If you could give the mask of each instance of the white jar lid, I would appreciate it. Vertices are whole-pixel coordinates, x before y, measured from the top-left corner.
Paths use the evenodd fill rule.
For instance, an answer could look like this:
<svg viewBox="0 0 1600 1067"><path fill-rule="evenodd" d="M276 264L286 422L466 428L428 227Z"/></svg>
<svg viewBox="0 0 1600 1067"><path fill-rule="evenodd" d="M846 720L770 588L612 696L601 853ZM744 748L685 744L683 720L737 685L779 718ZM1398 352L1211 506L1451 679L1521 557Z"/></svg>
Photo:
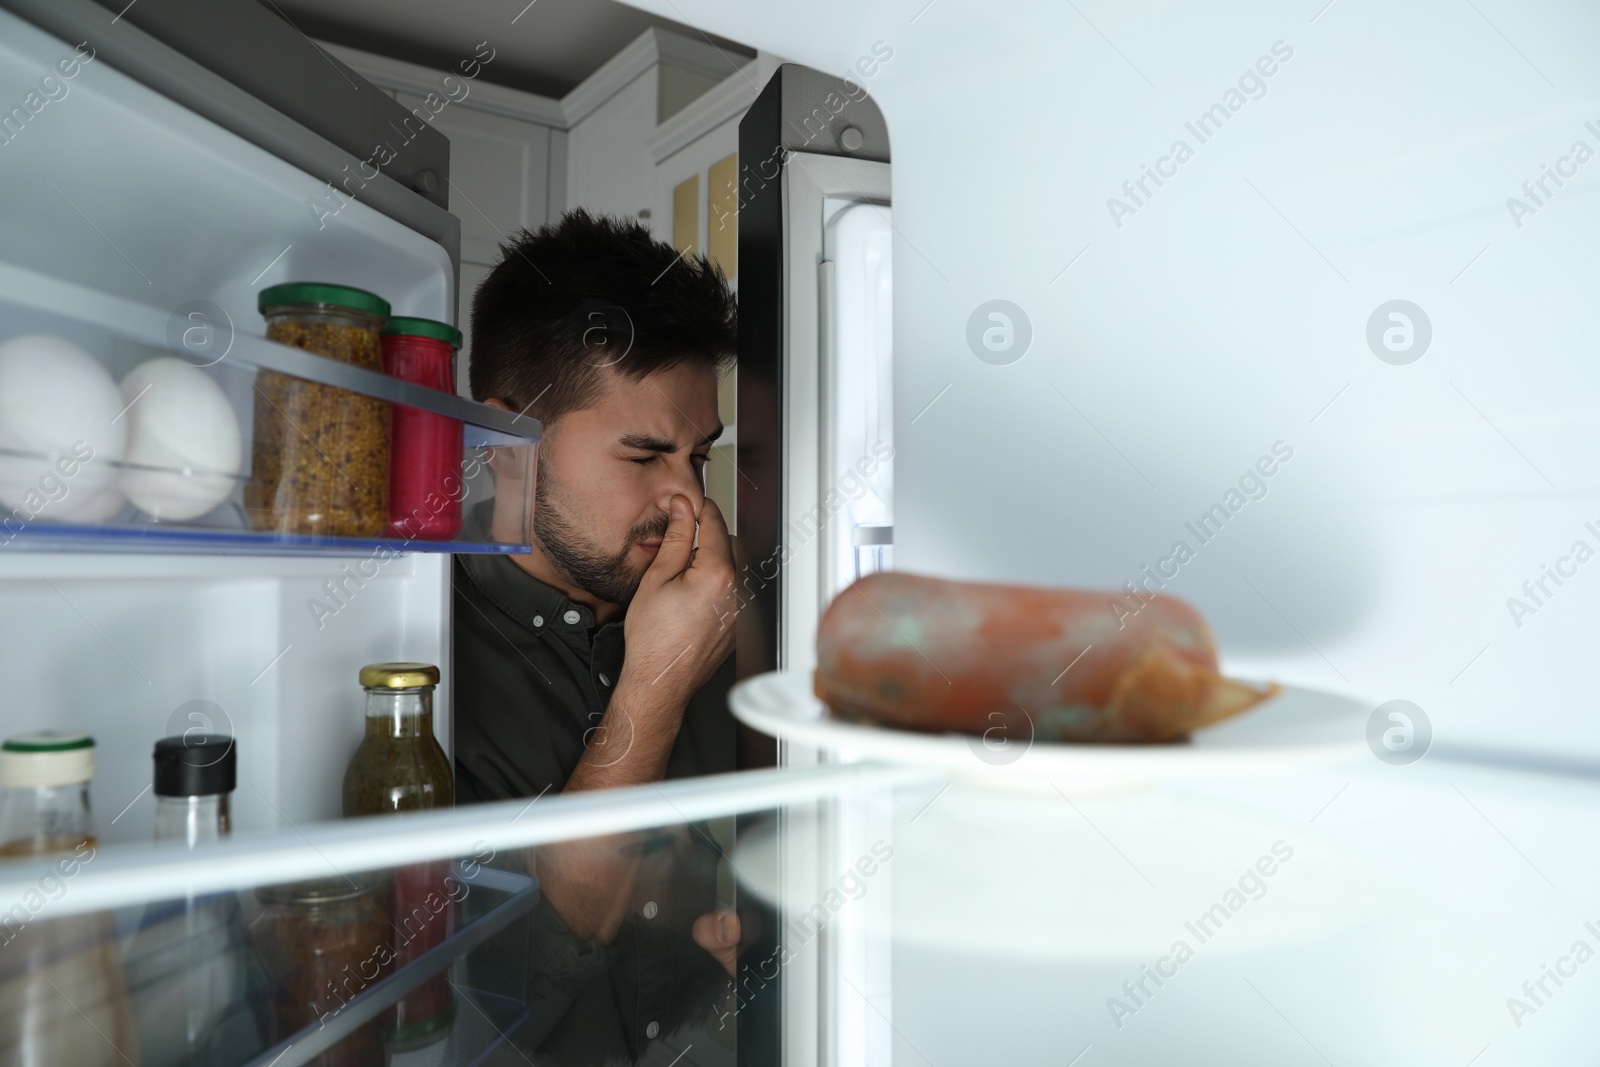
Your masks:
<svg viewBox="0 0 1600 1067"><path fill-rule="evenodd" d="M61 786L89 781L94 775L94 741L88 734L48 730L7 738L0 747L0 788L23 788Z"/></svg>

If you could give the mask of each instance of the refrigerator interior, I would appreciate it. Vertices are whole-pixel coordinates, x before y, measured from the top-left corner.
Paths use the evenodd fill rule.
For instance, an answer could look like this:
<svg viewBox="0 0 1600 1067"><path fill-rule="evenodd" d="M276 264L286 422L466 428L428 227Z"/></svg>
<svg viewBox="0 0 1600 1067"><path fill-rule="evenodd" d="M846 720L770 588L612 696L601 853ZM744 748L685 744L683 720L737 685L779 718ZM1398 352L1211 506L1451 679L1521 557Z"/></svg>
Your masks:
<svg viewBox="0 0 1600 1067"><path fill-rule="evenodd" d="M1590 127L1596 73L1585 57L1600 28L1593 6L1562 0L1516 5L1359 4L1017 5L1005 14L960 2L907 13L830 2L802 15L779 4L642 0L639 6L746 40L823 72L871 70L859 80L885 115L894 143L896 566L946 576L1124 591L1131 581L1191 600L1212 620L1231 670L1423 706L1442 741L1600 754L1583 663L1597 591L1574 560L1577 541L1594 553L1596 371L1584 355L1594 316L1592 259L1584 244L1600 200L1582 165L1600 145ZM997 299L1022 310L1004 359L986 360L972 347ZM1202 539L1186 529L1218 504L1228 517ZM1293 456L1266 478L1251 472L1276 445ZM1392 320L1396 299L1422 309Z"/></svg>
<svg viewBox="0 0 1600 1067"><path fill-rule="evenodd" d="M1582 355L1592 303L1581 240L1595 200L1580 181L1521 218L1505 201L1585 131L1594 12L1555 0L1512 10L1312 4L1300 12L1240 2L1200 11L1030 5L1028 34L997 33L992 12L945 3L905 19L850 9L798 13L704 1L675 14L831 71L895 45L868 86L894 129L894 557L899 567L967 578L1118 589L1154 570L1214 620L1230 671L1425 705L1440 755L1474 746L1594 755L1583 626L1594 592L1569 571L1521 618L1508 605L1592 536L1594 375ZM448 662L448 558L417 552L385 565L329 620L311 606L362 557L324 552L284 558L0 552L13 729L79 726L100 738L97 825L110 844L147 839L149 742L200 723L235 729L242 747L237 840L222 863L115 853L76 882L61 915L320 873L325 845L352 871L466 854L479 839L508 848L743 811L783 809L788 838L751 836L734 855L750 887L802 915L857 894L842 881L881 838L896 860L785 973L822 975L819 1040L847 1062L981 1062L1003 1047L1007 1063L1226 1062L1582 1063L1599 1035L1580 985L1547 984L1530 1019L1506 1009L1596 925L1592 767L1532 761L1531 773L1435 759L1401 769L1368 758L1346 767L1106 796L1006 795L940 781L895 781L873 802L790 775L640 797L559 798L529 821L516 810L440 813L403 828L302 827L337 813L339 773L360 729L355 667L378 658ZM327 219L327 187L92 61L0 144L0 256L14 317L0 317L0 341L43 314L70 331L139 308L141 335L191 301L211 301L242 335L261 332L253 294L284 278L326 277L381 292L399 312L450 319L454 274L444 250L352 199ZM0 107L27 100L72 47L0 12ZM805 667L809 635L838 578L819 547L784 572L798 590L786 666ZM826 481L819 412L801 412L790 513L810 508ZM1238 913L1168 972L1189 924L1235 890ZM1241 105L1208 137L1183 131L1237 87ZM1195 148L1164 184L1146 178L1177 137ZM795 320L817 352L823 312L809 288ZM1220 503L1229 516L1214 538L1185 532ZM828 238L807 216L806 277ZM793 383L817 396L818 366L795 365ZM1200 551L1166 572L1177 539ZM64 292L84 298L81 321L58 306ZM792 169L820 206L830 190ZM448 683L435 713L449 738Z"/></svg>
<svg viewBox="0 0 1600 1067"><path fill-rule="evenodd" d="M341 771L363 728L357 667L378 660L414 659L439 664L446 673L436 709L436 732L449 745L448 557L417 552L378 559L371 546L314 549L283 558L210 546L171 556L131 551L39 552L25 532L0 551L9 692L7 733L50 727L86 730L98 739L98 766L92 789L99 833L106 842L146 840L151 830L150 747L156 738L199 726L237 733L241 754L235 821L242 827L294 825L338 815ZM198 307L222 352L264 333L255 295L264 287L289 279L320 279L366 288L386 298L397 313L450 321L455 306L454 269L445 249L363 204L358 183L343 194L92 58L94 45L60 40L0 10L0 99L18 104L0 151L0 268L5 280L0 341L42 331L73 340L115 370L132 345L180 348ZM248 429L249 377L229 383L225 357L216 374Z"/></svg>
<svg viewBox="0 0 1600 1067"><path fill-rule="evenodd" d="M1594 1035L1574 996L1537 1006L1520 988L1594 950L1589 823L1599 747L1585 667L1595 592L1582 576L1594 552L1594 374L1583 356L1593 305L1583 234L1596 200L1576 169L1595 155L1583 45L1600 35L1594 11L1579 4L1216 6L1017 5L1005 13L963 4L865 12L832 4L801 16L778 5L701 0L679 14L826 72L858 70L893 134L895 566L943 577L1106 590L1107 614L1157 590L1190 600L1215 627L1225 673L1335 691L1368 703L1372 754L1340 773L1271 776L1196 786L1166 804L1127 794L1080 805L979 796L985 817L942 833L914 890L896 868L894 980L864 1017L894 1021L897 1058L980 1063L1002 1047L1008 1062L1157 1062L1182 1054L1215 1062L1414 1062L1471 1062L1491 1047L1508 1062L1579 1062ZM1139 978L1179 898L1200 911L1230 880L1206 864L1224 854L1245 867L1257 856L1216 811L1245 804L1265 819L1255 826L1324 856L1291 919L1260 943L1200 956L1211 975L1145 1011L1118 983ZM780 524L811 509L829 487L813 455L814 354L812 165L802 153L785 167L786 460ZM802 673L828 582L804 550L787 569L778 662ZM1407 765L1383 750L1389 700L1406 700L1427 759ZM1105 849L1106 866L1050 865L1069 826ZM1063 917L1061 938L1039 938L1024 917L1050 907L1030 894L1051 894ZM947 890L969 867L984 872L965 925ZM966 945L899 937L916 915ZM875 1047L860 1017L829 1051ZM1110 870L1137 847L1167 874ZM1107 1012L1113 996L1140 1010L1138 1025ZM1035 942L1060 955L1022 965ZM1549 1020L1536 1031L1513 996Z"/></svg>

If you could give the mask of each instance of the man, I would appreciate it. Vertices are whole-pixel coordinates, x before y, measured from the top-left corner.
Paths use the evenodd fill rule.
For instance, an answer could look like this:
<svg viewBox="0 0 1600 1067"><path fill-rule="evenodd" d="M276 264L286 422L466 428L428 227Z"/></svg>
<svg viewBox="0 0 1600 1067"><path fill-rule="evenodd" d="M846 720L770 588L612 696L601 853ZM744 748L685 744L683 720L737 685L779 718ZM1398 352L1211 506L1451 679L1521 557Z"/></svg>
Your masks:
<svg viewBox="0 0 1600 1067"><path fill-rule="evenodd" d="M733 676L734 561L731 539L718 506L705 495L703 471L722 428L717 409L717 375L733 362L736 345L735 303L720 273L702 257L682 256L636 223L574 211L552 226L514 236L473 300L470 381L476 399L541 419L544 428L533 465L532 514L524 513L521 450L503 450L495 460L497 498L474 507L469 522L532 545L530 555L459 555L455 560L454 635L456 790L459 804L624 786L735 769L736 731L726 703ZM715 900L717 846L702 826L622 836L541 849L529 865L542 884L532 924L530 1018L512 1039L554 1063L639 1062L712 1009L731 974L739 938L738 916Z"/></svg>

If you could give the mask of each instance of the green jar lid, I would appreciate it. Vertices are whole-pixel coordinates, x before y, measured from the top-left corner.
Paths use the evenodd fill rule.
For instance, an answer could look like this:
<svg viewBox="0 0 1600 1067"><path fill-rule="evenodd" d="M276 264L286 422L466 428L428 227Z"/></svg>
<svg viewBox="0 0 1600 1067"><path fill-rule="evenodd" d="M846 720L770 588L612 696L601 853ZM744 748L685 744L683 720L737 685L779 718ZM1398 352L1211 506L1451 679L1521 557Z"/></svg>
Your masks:
<svg viewBox="0 0 1600 1067"><path fill-rule="evenodd" d="M386 334L407 335L428 337L444 341L459 349L462 341L462 334L460 330L445 323L423 318L407 317L391 317L382 332Z"/></svg>
<svg viewBox="0 0 1600 1067"><path fill-rule="evenodd" d="M6 739L1 747L5 752L27 753L44 753L59 752L94 748L94 741L90 735L82 733L46 730L38 732L14 736Z"/></svg>
<svg viewBox="0 0 1600 1067"><path fill-rule="evenodd" d="M258 297L258 310L264 313L271 307L287 305L329 305L347 308L386 318L390 315L390 304L375 294L358 288L318 282L291 282L272 286L261 291Z"/></svg>
<svg viewBox="0 0 1600 1067"><path fill-rule="evenodd" d="M69 731L44 730L7 738L0 747L0 789L57 787L90 781L94 774L95 741L87 734Z"/></svg>

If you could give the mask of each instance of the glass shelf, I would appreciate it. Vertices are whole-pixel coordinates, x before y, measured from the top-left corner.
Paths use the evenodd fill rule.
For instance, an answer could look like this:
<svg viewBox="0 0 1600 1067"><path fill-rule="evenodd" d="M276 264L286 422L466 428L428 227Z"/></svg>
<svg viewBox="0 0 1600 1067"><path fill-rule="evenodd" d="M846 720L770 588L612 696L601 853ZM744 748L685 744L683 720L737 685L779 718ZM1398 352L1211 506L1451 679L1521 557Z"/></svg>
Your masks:
<svg viewBox="0 0 1600 1067"><path fill-rule="evenodd" d="M461 927L441 943L350 999L325 1021L312 1024L282 1040L250 1062L249 1067L288 1067L308 1063L352 1034L424 982L504 930L532 909L537 901L537 883L530 877L483 866L469 879L474 893L494 896L486 911L461 914ZM442 1051L444 1062L472 1062L504 1039L502 1035L515 1029L528 1010L522 999L487 991L470 989L453 982L458 998L471 998L471 1005L458 1005L455 1023ZM494 1032L482 1035L483 1024L488 1023ZM461 870L453 866L454 877L461 878Z"/></svg>
<svg viewBox="0 0 1600 1067"><path fill-rule="evenodd" d="M4 545L6 551L67 552L119 552L264 556L366 556L386 550L393 553L416 552L466 554L528 554L530 546L472 541L430 541L418 539L326 537L286 534L265 531L210 529L164 525L125 526L40 524L23 529Z"/></svg>
<svg viewBox="0 0 1600 1067"><path fill-rule="evenodd" d="M229 1067L388 1062L398 1067L557 1062L537 1051L555 1036L560 1063L607 1063L620 1035L605 1012L563 1004L550 968L591 985L609 1003L613 981L632 982L634 944L672 953L671 1004L655 1000L629 1040L657 1046L647 1062L665 1063L693 1044L693 1063L732 1067L734 1031L753 1048L776 1033L777 986L753 1002L756 984L736 998L726 960L713 957L692 935L699 916L736 906L753 937L749 966L775 956L784 929L763 896L777 871L764 855L779 808L806 842L782 870L793 876L804 869L833 884L836 849L848 866L872 845L847 834L821 852L815 821L848 797L886 804L898 788L917 787L920 807L943 779L927 769L857 764L750 771L607 790L247 832L187 849L180 843L109 845L69 864L62 853L0 860L0 900L14 903L0 932L0 1045L27 1026L34 1042L79 1053L40 1060L96 1067L212 1062ZM632 880L627 925L604 953L582 948L544 888L581 871L605 879L614 858L646 856ZM454 1016L431 1036L392 1040L388 1032L438 1016L447 982ZM815 930L799 933L816 954Z"/></svg>

